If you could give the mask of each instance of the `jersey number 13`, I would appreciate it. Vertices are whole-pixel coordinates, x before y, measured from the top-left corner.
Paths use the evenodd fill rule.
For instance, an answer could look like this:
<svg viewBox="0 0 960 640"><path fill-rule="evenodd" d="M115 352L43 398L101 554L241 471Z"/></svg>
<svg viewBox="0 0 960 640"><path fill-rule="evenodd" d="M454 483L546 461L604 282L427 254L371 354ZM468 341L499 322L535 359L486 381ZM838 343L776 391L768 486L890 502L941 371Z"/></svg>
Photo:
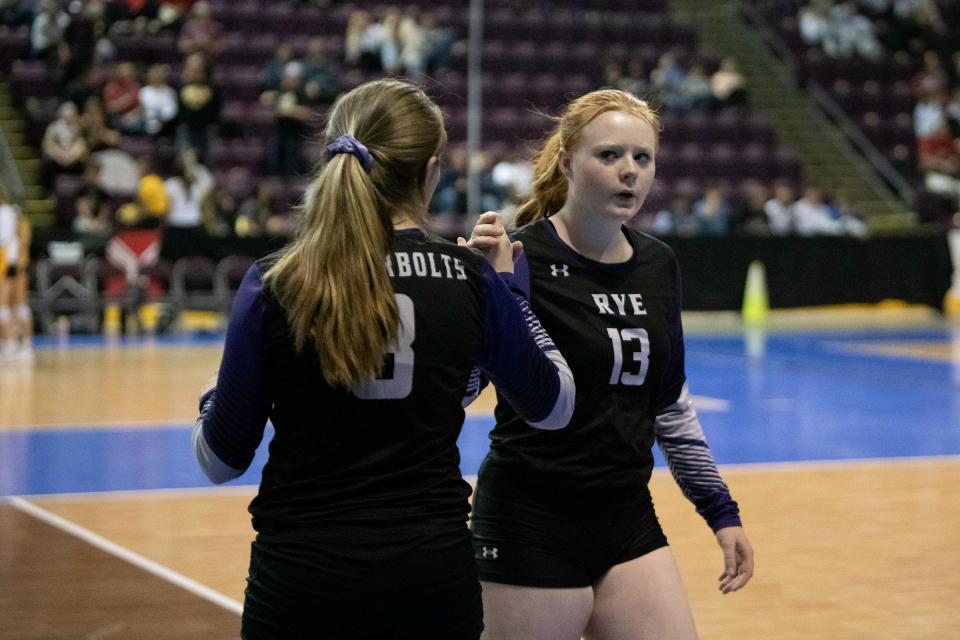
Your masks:
<svg viewBox="0 0 960 640"><path fill-rule="evenodd" d="M607 333L612 343L614 359L609 383L636 386L643 385L649 366L649 340L646 329L632 328L622 329L608 328ZM638 351L631 349L628 353L632 356L631 362L627 363L627 370L624 369L624 348L631 342L639 343Z"/></svg>

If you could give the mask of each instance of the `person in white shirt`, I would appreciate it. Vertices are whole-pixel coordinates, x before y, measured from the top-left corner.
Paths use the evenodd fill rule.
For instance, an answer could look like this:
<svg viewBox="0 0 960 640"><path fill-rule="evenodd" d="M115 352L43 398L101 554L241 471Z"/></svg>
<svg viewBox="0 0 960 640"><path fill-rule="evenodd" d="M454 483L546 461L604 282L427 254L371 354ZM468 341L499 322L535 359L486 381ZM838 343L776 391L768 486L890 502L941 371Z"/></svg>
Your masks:
<svg viewBox="0 0 960 640"><path fill-rule="evenodd" d="M211 193L214 185L214 180L209 170L198 162L194 151L186 147L180 154L178 161L178 174L166 180L165 185L170 204L167 222L170 227L195 228L202 226L204 204Z"/></svg>
<svg viewBox="0 0 960 640"><path fill-rule="evenodd" d="M796 230L799 235L839 235L842 231L830 208L826 203L822 192L818 187L808 186L804 191L804 195L792 206Z"/></svg>
<svg viewBox="0 0 960 640"><path fill-rule="evenodd" d="M774 235L789 235L794 229L792 206L795 200L793 190L788 184L778 184L775 188L773 197L764 204L763 210L766 215L770 231Z"/></svg>
<svg viewBox="0 0 960 640"><path fill-rule="evenodd" d="M144 113L144 124L146 132L151 135L164 135L172 132L172 126L178 114L179 106L177 92L168 84L169 68L165 65L158 64L150 67L147 74L148 84L140 89L139 100Z"/></svg>

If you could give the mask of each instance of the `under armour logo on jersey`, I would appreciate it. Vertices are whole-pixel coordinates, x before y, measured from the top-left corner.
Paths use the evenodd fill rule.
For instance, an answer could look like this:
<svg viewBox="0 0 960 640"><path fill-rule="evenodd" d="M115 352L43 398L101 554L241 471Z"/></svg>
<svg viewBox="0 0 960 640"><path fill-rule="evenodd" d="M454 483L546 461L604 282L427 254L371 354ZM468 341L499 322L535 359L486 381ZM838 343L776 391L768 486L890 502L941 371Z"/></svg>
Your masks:
<svg viewBox="0 0 960 640"><path fill-rule="evenodd" d="M569 266L565 264L559 266L555 264L551 264L550 267L552 276L557 277L561 275L564 277L569 277Z"/></svg>
<svg viewBox="0 0 960 640"><path fill-rule="evenodd" d="M498 548L494 547L482 546L481 557L484 559L498 559Z"/></svg>

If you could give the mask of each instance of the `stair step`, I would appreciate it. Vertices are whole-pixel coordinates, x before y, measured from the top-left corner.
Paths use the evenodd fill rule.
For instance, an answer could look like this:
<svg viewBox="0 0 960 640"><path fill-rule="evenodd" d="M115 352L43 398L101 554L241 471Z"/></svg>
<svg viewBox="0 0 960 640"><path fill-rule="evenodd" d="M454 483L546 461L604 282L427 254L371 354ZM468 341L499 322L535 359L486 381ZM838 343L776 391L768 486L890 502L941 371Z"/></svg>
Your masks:
<svg viewBox="0 0 960 640"><path fill-rule="evenodd" d="M742 73L746 76L752 109L766 116L781 142L793 148L801 162L807 179L832 191L842 191L864 206L869 215L883 216L884 220L910 221L912 215L894 194L879 190L865 172L874 170L863 160L859 160L852 144L841 131L829 122L811 96L799 85L787 67L773 54L757 29L747 24L738 10L739 3L718 3L713 0L672 0L671 4L676 13L696 28L699 42L716 56L736 56Z"/></svg>
<svg viewBox="0 0 960 640"><path fill-rule="evenodd" d="M29 212L28 210L27 214L31 222L34 227L53 227L56 223L56 215L51 211L37 211Z"/></svg>
<svg viewBox="0 0 960 640"><path fill-rule="evenodd" d="M16 160L26 160L36 158L36 153L33 148L27 145L12 145L11 143L10 150L12 157Z"/></svg>
<svg viewBox="0 0 960 640"><path fill-rule="evenodd" d="M0 125L8 137L13 133L21 134L24 130L24 124L22 120L18 119L11 119L0 121Z"/></svg>
<svg viewBox="0 0 960 640"><path fill-rule="evenodd" d="M44 199L24 199L24 211L33 216L47 214L53 215L55 205L53 200L49 198Z"/></svg>
<svg viewBox="0 0 960 640"><path fill-rule="evenodd" d="M41 185L37 184L24 184L25 199L35 200L46 199L47 189Z"/></svg>

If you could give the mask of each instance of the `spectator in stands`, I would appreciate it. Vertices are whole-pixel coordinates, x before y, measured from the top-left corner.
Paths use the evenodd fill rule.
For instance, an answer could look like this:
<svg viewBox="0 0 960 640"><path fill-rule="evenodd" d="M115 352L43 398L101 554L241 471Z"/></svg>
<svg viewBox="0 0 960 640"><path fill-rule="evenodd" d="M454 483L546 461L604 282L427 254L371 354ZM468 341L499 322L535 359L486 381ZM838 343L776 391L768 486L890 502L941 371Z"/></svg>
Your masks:
<svg viewBox="0 0 960 640"><path fill-rule="evenodd" d="M434 13L427 11L421 15L420 23L423 34L427 73L432 73L449 68L452 48L456 35L453 29L446 25L441 25Z"/></svg>
<svg viewBox="0 0 960 640"><path fill-rule="evenodd" d="M208 59L201 53L194 53L186 56L182 73L178 104L178 147L190 146L195 150L200 164L211 165L211 146L216 137L221 114L221 96L219 88L212 81Z"/></svg>
<svg viewBox="0 0 960 640"><path fill-rule="evenodd" d="M799 32L804 43L808 46L822 47L824 40L828 38L830 27L828 19L829 10L833 0L814 0L799 9L798 18Z"/></svg>
<svg viewBox="0 0 960 640"><path fill-rule="evenodd" d="M179 108L179 101L177 93L169 84L168 80L170 71L168 65L156 64L150 67L147 73L147 85L140 90L139 97L140 106L143 110L145 132L153 136L168 136L172 134Z"/></svg>
<svg viewBox="0 0 960 640"><path fill-rule="evenodd" d="M701 62L695 62L689 69L685 78L680 87L681 102L687 107L695 109L712 109L716 103L710 79L707 75Z"/></svg>
<svg viewBox="0 0 960 640"><path fill-rule="evenodd" d="M922 68L911 78L911 86L918 100L923 100L926 96L947 90L949 78L942 64L939 54L932 50L928 50L923 53L922 60Z"/></svg>
<svg viewBox="0 0 960 640"><path fill-rule="evenodd" d="M0 0L0 24L5 25L9 28L14 28L23 25L30 25L34 16L34 4L35 0Z"/></svg>
<svg viewBox="0 0 960 640"><path fill-rule="evenodd" d="M261 178L257 183L254 191L246 196L239 204L235 212L233 228L235 234L239 237L264 235L290 238L295 232L295 218L285 211L279 212L275 195L273 180Z"/></svg>
<svg viewBox="0 0 960 640"><path fill-rule="evenodd" d="M692 200L686 195L682 193L675 193L669 207L664 208L657 212L652 224L651 232L657 235L664 236L676 235L685 237L696 236L700 231L700 220L693 214L692 205Z"/></svg>
<svg viewBox="0 0 960 640"><path fill-rule="evenodd" d="M129 0L103 0L102 5L102 16L105 35L117 35L129 32L131 29L131 21L133 18L131 4Z"/></svg>
<svg viewBox="0 0 960 640"><path fill-rule="evenodd" d="M299 63L291 63L284 74L281 90L274 103L275 117L275 131L267 150L267 173L271 175L291 176L300 174L305 170L303 152L304 142L313 113L308 104L301 85Z"/></svg>
<svg viewBox="0 0 960 640"><path fill-rule="evenodd" d="M156 5L156 0L146 0L144 8L151 17L146 27L151 31L158 31L165 30L180 33L186 25L186 21L190 18L191 9L200 2L196 0L161 0L155 11L150 5Z"/></svg>
<svg viewBox="0 0 960 640"><path fill-rule="evenodd" d="M619 61L610 59L606 61L603 66L602 75L598 88L621 88L624 77L623 65Z"/></svg>
<svg viewBox="0 0 960 640"><path fill-rule="evenodd" d="M917 143L917 165L924 179L928 191L944 194L953 198L957 198L957 180L960 176L960 151L957 140L951 132L947 111L947 96L943 90L934 90L926 95L917 104L914 111L914 131Z"/></svg>
<svg viewBox="0 0 960 640"><path fill-rule="evenodd" d="M746 100L746 79L738 69L736 59L732 57L726 57L721 60L719 68L711 75L710 84L715 106L720 107L734 106L744 104Z"/></svg>
<svg viewBox="0 0 960 640"><path fill-rule="evenodd" d="M431 211L436 214L444 214L462 220L467 211L468 187L468 175L471 163L480 174L481 210L486 211L499 210L506 192L493 181L489 154L480 151L471 159L465 145L454 145L449 150L450 165L444 168L431 205Z"/></svg>
<svg viewBox="0 0 960 640"><path fill-rule="evenodd" d="M381 24L374 21L369 12L364 10L358 10L351 13L348 20L345 38L345 60L347 64L368 71L382 71L382 64L381 51L384 37Z"/></svg>
<svg viewBox="0 0 960 640"><path fill-rule="evenodd" d="M732 209L720 184L715 180L709 180L706 185L703 195L693 204L693 215L698 220L700 234L710 236L723 236L728 234L730 226L730 219L732 215Z"/></svg>
<svg viewBox="0 0 960 640"><path fill-rule="evenodd" d="M775 185L774 192L774 197L770 199L764 204L763 208L770 231L774 235L789 235L795 230L793 206L795 202L795 197L793 189L788 183L780 182Z"/></svg>
<svg viewBox="0 0 960 640"><path fill-rule="evenodd" d="M85 252L92 253L103 249L113 230L113 224L110 197L101 186L100 181L101 167L96 161L88 161L84 168L82 187L76 198L74 205L76 214L72 223L72 229L77 238L84 246Z"/></svg>
<svg viewBox="0 0 960 640"><path fill-rule="evenodd" d="M856 3L849 1L840 2L830 9L829 16L829 27L828 36L823 43L825 52L830 56L836 58L848 58L855 55L872 62L878 62L884 55L883 47L877 38L874 24L866 17L859 13Z"/></svg>
<svg viewBox="0 0 960 640"><path fill-rule="evenodd" d="M84 137L91 153L93 153L107 149L115 148L119 145L121 137L117 131L111 128L107 122L102 103L98 96L90 96L84 104L83 112L80 117L80 122Z"/></svg>
<svg viewBox="0 0 960 640"><path fill-rule="evenodd" d="M65 102L58 108L58 117L47 126L41 145L41 149L48 186L52 186L54 176L58 173L80 173L89 154L89 150L81 128L76 106L71 102Z"/></svg>
<svg viewBox="0 0 960 640"><path fill-rule="evenodd" d="M207 228L211 236L222 237L233 235L243 237L258 235L255 231L251 233L247 228L240 229L237 224L238 216L238 203L234 195L227 186L216 180L211 197L212 214Z"/></svg>
<svg viewBox="0 0 960 640"><path fill-rule="evenodd" d="M294 61L294 54L292 45L286 42L279 44L272 57L263 67L261 71L261 100L266 104L273 104L277 95L281 90L284 73L290 63Z"/></svg>
<svg viewBox="0 0 960 640"><path fill-rule="evenodd" d="M338 69L327 60L324 51L324 40L318 36L308 40L307 51L303 63L301 74L306 99L311 104L332 104L338 93Z"/></svg>
<svg viewBox="0 0 960 640"><path fill-rule="evenodd" d="M115 66L113 75L103 89L104 108L110 125L114 127L123 133L142 133L144 129L144 115L139 96L142 86L137 78L136 68L132 62L121 62Z"/></svg>
<svg viewBox="0 0 960 640"><path fill-rule="evenodd" d="M187 255L203 255L203 243L207 221L208 200L214 188L214 179L208 169L198 162L195 150L184 147L177 155L176 174L165 181L166 192L170 203L167 218L167 226L164 243L164 254L172 260Z"/></svg>
<svg viewBox="0 0 960 640"><path fill-rule="evenodd" d="M237 236L246 235L258 235L265 233L268 221L274 214L274 196L273 183L268 179L260 179L257 183L254 191L248 195L239 205L236 218L235 228Z"/></svg>
<svg viewBox="0 0 960 640"><path fill-rule="evenodd" d="M934 34L941 35L945 34L947 30L945 21L935 0L892 0L893 26L903 32L905 39L927 36Z"/></svg>
<svg viewBox="0 0 960 640"><path fill-rule="evenodd" d="M638 54L632 56L628 61L621 84L619 88L641 98L645 98L650 90L650 86L645 63L643 58Z"/></svg>
<svg viewBox="0 0 960 640"><path fill-rule="evenodd" d="M100 75L101 70L96 65L85 68L79 76L73 79L65 86L63 94L65 101L73 102L78 108L82 108L90 97L101 97L103 90L103 86Z"/></svg>
<svg viewBox="0 0 960 640"><path fill-rule="evenodd" d="M517 207L529 197L532 187L533 169L518 150L510 149L501 160L494 165L491 174L492 182L505 194L500 209L504 224L508 224Z"/></svg>
<svg viewBox="0 0 960 640"><path fill-rule="evenodd" d="M765 210L765 206L769 198L769 189L760 180L750 179L741 185L738 201L734 207L735 212L733 219L734 228L747 234L757 236L768 236L772 234Z"/></svg>
<svg viewBox="0 0 960 640"><path fill-rule="evenodd" d="M79 76L93 64L98 38L98 32L102 30L102 24L98 24L99 19L97 7L93 6L86 0L74 0L68 5L69 11L69 22L64 31L61 47L60 59L63 66L63 76L61 81L65 84Z"/></svg>
<svg viewBox="0 0 960 640"><path fill-rule="evenodd" d="M656 94L659 103L669 108L682 107L681 87L686 75L683 69L672 52L664 52L659 58L656 68L651 71L650 78L652 91Z"/></svg>
<svg viewBox="0 0 960 640"><path fill-rule="evenodd" d="M636 56L630 60L626 72L618 60L609 60L604 66L604 76L600 87L619 89L640 97L644 96L649 90L649 83L642 58Z"/></svg>
<svg viewBox="0 0 960 640"><path fill-rule="evenodd" d="M399 66L407 76L415 78L426 73L427 57L427 45L425 33L419 22L419 9L412 5L407 7L400 20L397 30L397 39L399 46Z"/></svg>
<svg viewBox="0 0 960 640"><path fill-rule="evenodd" d="M839 193L828 202L832 217L836 220L840 234L851 236L858 238L865 238L868 234L868 230L863 218L863 214L844 193Z"/></svg>
<svg viewBox="0 0 960 640"><path fill-rule="evenodd" d="M381 22L379 23L380 67L386 74L398 74L402 72L401 52L403 45L400 31L402 15L399 9L395 7L388 7Z"/></svg>
<svg viewBox="0 0 960 640"><path fill-rule="evenodd" d="M61 9L57 0L39 0L36 9L36 15L31 25L30 37L31 55L35 58L44 59L50 62L57 62L60 52L59 47L63 41L64 33L70 21L69 15Z"/></svg>
<svg viewBox="0 0 960 640"><path fill-rule="evenodd" d="M157 229L161 226L168 211L170 202L167 193L163 178L154 170L152 158L147 154L137 159L137 167L138 177L135 200L121 205L117 210L115 217L115 222L119 228Z"/></svg>
<svg viewBox="0 0 960 640"><path fill-rule="evenodd" d="M183 25L178 41L178 48L181 53L188 55L199 52L206 54L209 58L215 58L221 54L224 48L223 27L213 18L208 1L200 0L194 4L189 17Z"/></svg>
<svg viewBox="0 0 960 640"><path fill-rule="evenodd" d="M146 221L146 226L152 228L159 226L159 222L168 214L170 207L170 199L163 179L156 171L153 160L149 155L138 157L137 164L139 177L137 185L137 205L140 210L140 218Z"/></svg>
<svg viewBox="0 0 960 640"><path fill-rule="evenodd" d="M804 190L803 196L795 202L792 208L795 229L798 234L803 236L820 235L838 235L842 232L830 208L826 203L823 192L819 187L808 185Z"/></svg>

